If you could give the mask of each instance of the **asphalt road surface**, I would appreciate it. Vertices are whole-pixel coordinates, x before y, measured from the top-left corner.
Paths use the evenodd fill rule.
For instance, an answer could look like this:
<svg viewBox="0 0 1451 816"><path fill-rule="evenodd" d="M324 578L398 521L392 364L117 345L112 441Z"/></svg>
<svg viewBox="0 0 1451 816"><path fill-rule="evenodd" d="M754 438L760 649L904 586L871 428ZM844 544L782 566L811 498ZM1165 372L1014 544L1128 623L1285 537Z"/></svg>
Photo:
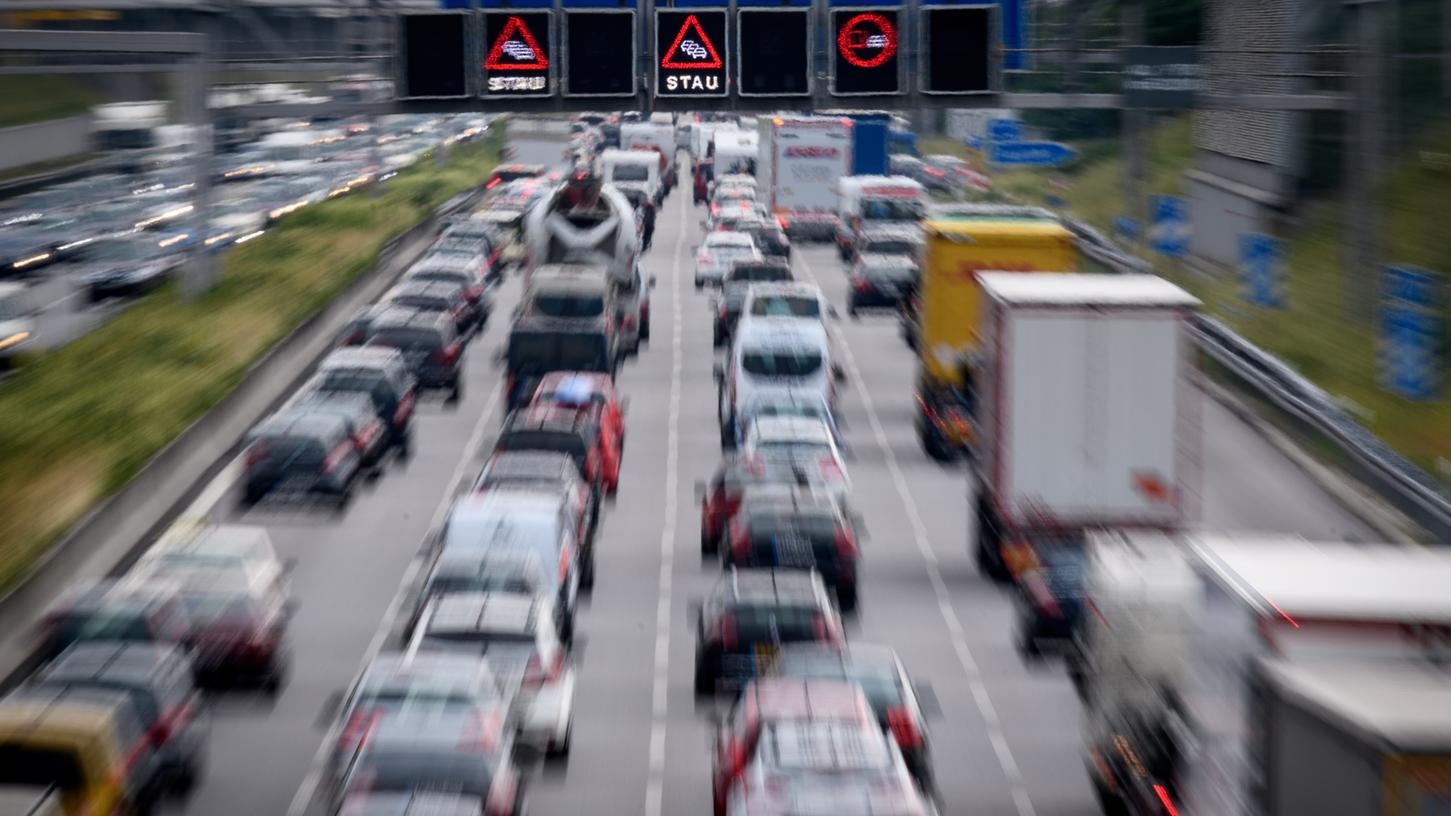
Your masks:
<svg viewBox="0 0 1451 816"><path fill-rule="evenodd" d="M696 705L691 687L694 638L690 609L716 579L718 567L700 560L694 482L707 477L719 459L708 298L689 285L702 210L690 207L688 191L676 190L663 208L646 270L659 280L652 298L653 343L623 369L618 384L629 397L627 444L620 493L603 520L596 589L579 614L580 667L572 755L564 765L546 767L529 781L530 814L701 814L710 808L709 711ZM1012 648L1012 605L1007 595L978 575L971 559L966 470L934 464L920 452L911 424L912 357L897 337L895 319L884 314L838 324L849 353L841 402L856 504L868 531L860 612L848 624L849 638L892 645L941 706L931 732L944 814L1070 816L1097 812L1078 752L1079 707L1066 679L1053 667L1025 667ZM163 811L201 816L324 813L313 769L325 735L328 698L348 685L369 653L396 637L392 608L419 568L417 554L461 483L474 475L499 425L501 368L492 360L519 292L513 279L497 294L495 318L466 354L466 396L456 408L426 401L418 418L413 459L391 464L340 516L326 509L261 507L241 515L223 477L211 491L213 519L266 525L283 556L297 559L293 582L299 608L290 631L294 662L291 678L275 699L242 691L216 700L208 770L193 793ZM1204 434L1204 518L1214 528L1290 531L1323 538L1375 536L1239 420L1207 398L1201 412ZM798 278L818 281L834 304L844 305L846 281L832 248L801 244L794 260Z"/></svg>

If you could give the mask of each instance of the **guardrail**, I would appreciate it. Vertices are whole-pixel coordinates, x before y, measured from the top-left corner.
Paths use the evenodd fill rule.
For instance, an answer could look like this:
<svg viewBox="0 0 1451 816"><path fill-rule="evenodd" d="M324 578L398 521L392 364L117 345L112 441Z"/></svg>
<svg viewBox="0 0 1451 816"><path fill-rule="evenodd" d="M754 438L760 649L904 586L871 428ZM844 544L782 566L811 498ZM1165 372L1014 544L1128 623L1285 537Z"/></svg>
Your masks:
<svg viewBox="0 0 1451 816"><path fill-rule="evenodd" d="M1194 339L1201 352L1243 391L1275 414L1284 429L1310 448L1329 449L1335 454L1335 464L1439 542L1451 542L1451 500L1435 480L1355 421L1331 396L1277 358L1249 342L1220 321L1200 315L1195 322ZM1083 254L1117 272L1152 272L1151 264L1126 252L1091 227L1065 218L1063 223L1078 237Z"/></svg>

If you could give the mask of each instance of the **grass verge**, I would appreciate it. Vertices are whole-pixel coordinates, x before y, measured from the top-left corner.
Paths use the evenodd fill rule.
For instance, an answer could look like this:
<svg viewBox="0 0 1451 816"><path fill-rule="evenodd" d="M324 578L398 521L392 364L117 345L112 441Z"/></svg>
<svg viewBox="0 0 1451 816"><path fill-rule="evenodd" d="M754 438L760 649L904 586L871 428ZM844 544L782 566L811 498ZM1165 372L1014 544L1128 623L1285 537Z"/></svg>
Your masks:
<svg viewBox="0 0 1451 816"><path fill-rule="evenodd" d="M1341 262L1345 220L1342 200L1331 199L1308 202L1288 235L1288 309L1270 310L1247 303L1232 270L1208 274L1153 256L1157 272L1185 286L1206 302L1206 310L1264 349L1282 358L1341 402L1366 427L1420 467L1451 485L1451 402L1446 398L1425 402L1407 401L1379 387L1375 328L1349 319L1348 297ZM1384 183L1384 256L1392 263L1418 265L1451 275L1451 232L1439 226L1451 193L1451 118L1422 132L1418 144L1390 167ZM1123 163L1116 140L1078 144L1084 159L1063 171L1017 169L993 174L997 194L1027 203L1042 203L1049 192L1064 198L1072 215L1108 233L1116 216L1123 214ZM1147 193L1183 195L1183 172L1194 162L1190 119L1184 117L1161 120L1149 138ZM1050 189L1048 179L1056 175L1068 180L1068 189ZM964 152L960 146L947 142L932 147Z"/></svg>
<svg viewBox="0 0 1451 816"><path fill-rule="evenodd" d="M63 75L15 75L0 77L0 128L10 127L78 115L88 112L92 106L102 101L101 97L86 85L72 77Z"/></svg>
<svg viewBox="0 0 1451 816"><path fill-rule="evenodd" d="M163 288L89 334L26 367L0 389L0 553L0 592L12 585L46 549L98 502L119 490L151 458L239 383L252 363L298 325L332 300L374 263L381 248L450 197L481 183L496 161L498 142L488 141L453 148L445 166L426 159L387 182L379 195L361 194L329 201L295 214L263 236L228 252L221 260L218 284L208 295L193 302L183 301L174 285Z"/></svg>

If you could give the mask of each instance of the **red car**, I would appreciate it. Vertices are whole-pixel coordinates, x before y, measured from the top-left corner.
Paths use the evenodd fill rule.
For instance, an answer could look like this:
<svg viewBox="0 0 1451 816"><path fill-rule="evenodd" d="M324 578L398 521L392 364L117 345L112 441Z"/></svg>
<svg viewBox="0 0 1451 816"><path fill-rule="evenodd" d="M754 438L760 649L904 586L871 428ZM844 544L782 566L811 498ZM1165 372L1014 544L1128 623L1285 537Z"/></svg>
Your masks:
<svg viewBox="0 0 1451 816"><path fill-rule="evenodd" d="M623 451L625 436L624 403L616 392L611 377L604 373L574 372L553 372L544 376L537 387L528 407L553 406L572 408L582 412L598 413L601 426L614 436L616 447Z"/></svg>
<svg viewBox="0 0 1451 816"><path fill-rule="evenodd" d="M538 406L518 410L508 417L496 444L496 451L544 450L568 453L575 461L584 480L604 492L613 495L619 489L620 453L613 433L603 430L598 419L588 413L560 407Z"/></svg>
<svg viewBox="0 0 1451 816"><path fill-rule="evenodd" d="M831 680L808 680L771 678L753 682L745 688L732 709L718 727L715 742L712 779L715 816L725 816L728 798L735 787L743 781L763 742L770 743L778 729L817 725L838 725L880 734L880 729L863 691L857 684Z"/></svg>
<svg viewBox="0 0 1451 816"><path fill-rule="evenodd" d="M700 543L702 555L715 553L728 524L739 509L745 491L750 485L771 484L800 484L801 476L790 461L733 455L724 460L708 484L702 481L696 483L696 494L701 503Z"/></svg>

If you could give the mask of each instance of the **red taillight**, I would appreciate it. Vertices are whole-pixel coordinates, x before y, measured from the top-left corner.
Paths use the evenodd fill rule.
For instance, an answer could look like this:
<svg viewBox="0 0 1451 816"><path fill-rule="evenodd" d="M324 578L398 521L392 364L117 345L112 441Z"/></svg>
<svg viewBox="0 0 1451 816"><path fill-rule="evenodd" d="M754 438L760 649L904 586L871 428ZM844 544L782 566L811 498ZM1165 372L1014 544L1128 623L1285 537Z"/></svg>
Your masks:
<svg viewBox="0 0 1451 816"><path fill-rule="evenodd" d="M904 750L913 750L921 747L923 743L923 737L916 724L915 719L907 708L892 708L887 713L888 725L900 748Z"/></svg>
<svg viewBox="0 0 1451 816"><path fill-rule="evenodd" d="M360 452L367 449L381 433L383 424L375 419L359 434L356 440L357 446Z"/></svg>
<svg viewBox="0 0 1451 816"><path fill-rule="evenodd" d="M842 470L836 460L832 457L823 457L820 461L820 469L824 478L829 481L839 478L842 474Z"/></svg>
<svg viewBox="0 0 1451 816"><path fill-rule="evenodd" d="M434 362L439 364L452 365L457 359L462 350L462 344L456 341L448 345L435 350L432 356Z"/></svg>
<svg viewBox="0 0 1451 816"><path fill-rule="evenodd" d="M730 548L733 558L745 563L749 558L749 547L750 541L748 532L742 524L731 524L730 529Z"/></svg>
<svg viewBox="0 0 1451 816"><path fill-rule="evenodd" d="M1164 808L1166 816L1179 816L1179 812L1174 805L1170 796L1167 790L1163 785L1155 784L1153 788L1157 797L1160 801Z"/></svg>
<svg viewBox="0 0 1451 816"><path fill-rule="evenodd" d="M408 421L414 408L415 400L414 396L411 392L404 395L399 401L393 415L393 424L400 425Z"/></svg>
<svg viewBox="0 0 1451 816"><path fill-rule="evenodd" d="M786 216L782 215L777 217L777 222L780 228L784 231L788 229L789 222Z"/></svg>
<svg viewBox="0 0 1451 816"><path fill-rule="evenodd" d="M345 461L348 455L356 451L354 439L349 438L336 445L324 460L322 467L323 473L331 473Z"/></svg>
<svg viewBox="0 0 1451 816"><path fill-rule="evenodd" d="M865 278L856 278L853 283L856 290L863 293L870 292L873 288L870 282Z"/></svg>
<svg viewBox="0 0 1451 816"><path fill-rule="evenodd" d="M246 468L252 468L259 464L267 458L269 452L267 446L261 443L255 443L247 448L244 463Z"/></svg>
<svg viewBox="0 0 1451 816"><path fill-rule="evenodd" d="M841 562L849 562L853 561L857 558L858 552L854 537L850 530L843 527L836 530L835 537L835 541L838 551Z"/></svg>
<svg viewBox="0 0 1451 816"><path fill-rule="evenodd" d="M813 618L812 622L814 639L819 642L830 643L834 644L839 643L839 635L824 616L818 615Z"/></svg>
<svg viewBox="0 0 1451 816"><path fill-rule="evenodd" d="M484 290L482 286L478 284L472 284L466 288L465 295L470 302L474 302L478 300L482 297Z"/></svg>
<svg viewBox="0 0 1451 816"><path fill-rule="evenodd" d="M503 181L502 177L495 177L489 181L486 185L486 189L492 189L499 185Z"/></svg>
<svg viewBox="0 0 1451 816"><path fill-rule="evenodd" d="M722 648L727 650L735 648L738 644L738 639L736 621L732 615L726 615L721 618L719 625L719 637Z"/></svg>
<svg viewBox="0 0 1451 816"><path fill-rule="evenodd" d="M382 717L381 712L370 710L359 709L353 713L340 734L338 744L339 750L345 753L350 751L364 740L370 730Z"/></svg>
<svg viewBox="0 0 1451 816"><path fill-rule="evenodd" d="M1024 584L1030 598L1037 609L1042 613L1055 618L1062 617L1063 611L1047 584L1039 574L1028 577Z"/></svg>

